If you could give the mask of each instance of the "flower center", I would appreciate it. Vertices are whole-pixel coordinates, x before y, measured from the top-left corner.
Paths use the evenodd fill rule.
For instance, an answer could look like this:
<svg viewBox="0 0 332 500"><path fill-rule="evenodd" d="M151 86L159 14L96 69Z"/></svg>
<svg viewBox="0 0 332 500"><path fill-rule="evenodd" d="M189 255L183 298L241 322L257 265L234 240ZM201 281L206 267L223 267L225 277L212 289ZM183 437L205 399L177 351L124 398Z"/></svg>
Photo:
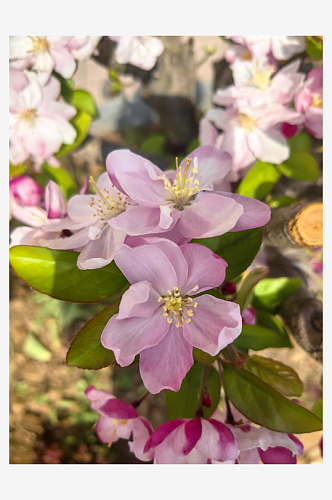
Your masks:
<svg viewBox="0 0 332 500"><path fill-rule="evenodd" d="M192 160L188 158L186 159L184 167L182 172L182 166L178 167L178 158L176 158L176 178L172 184L167 180L164 181L165 189L170 192L171 196L171 201L175 202L177 210L183 210L183 206L188 204L194 196L200 192L199 187L199 183L198 179L194 180L194 176L198 173L197 162L196 157L194 160L194 167L190 169Z"/></svg>
<svg viewBox="0 0 332 500"><path fill-rule="evenodd" d="M27 128L31 128L30 129L34 127L34 119L36 118L37 114L36 110L32 109L28 109L18 115L18 120L23 122L27 127Z"/></svg>
<svg viewBox="0 0 332 500"><path fill-rule="evenodd" d="M256 120L251 117L248 116L248 115L241 113L238 115L240 126L246 130L247 131L251 132L254 128L255 126Z"/></svg>
<svg viewBox="0 0 332 500"><path fill-rule="evenodd" d="M191 317L193 316L193 312L190 307L196 308L198 304L195 301L193 304L193 298L188 296L182 297L177 287L173 287L173 291L168 290L166 295L159 297L158 302L164 302L163 310L164 310L163 316L167 317L167 322L171 324L174 317L177 321L175 326L178 328L183 325L183 318L187 323L191 322ZM190 291L193 292L198 289L198 284Z"/></svg>
<svg viewBox="0 0 332 500"><path fill-rule="evenodd" d="M91 200L90 207L93 207L96 211L93 217L97 217L101 220L107 225L107 221L117 216L125 211L127 207L132 204L127 203L128 197L118 191L116 193L113 197L106 188L101 189L100 190L91 176L89 181L93 186L99 198L99 200L97 196L91 196ZM114 186L112 183L112 189Z"/></svg>
<svg viewBox="0 0 332 500"><path fill-rule="evenodd" d="M270 85L271 77L274 72L276 68L272 65L263 65L263 67L259 68L258 63L254 61L252 72L252 78L246 82L247 85L251 85L261 90L266 90Z"/></svg>
<svg viewBox="0 0 332 500"><path fill-rule="evenodd" d="M321 96L317 95L313 95L312 102L312 106L313 106L317 108L323 108L323 100Z"/></svg>
<svg viewBox="0 0 332 500"><path fill-rule="evenodd" d="M28 53L39 52L45 52L49 50L50 47L51 49L51 44L47 41L47 37L43 36L45 37L35 36L37 37L29 37L32 41L31 49L26 52Z"/></svg>

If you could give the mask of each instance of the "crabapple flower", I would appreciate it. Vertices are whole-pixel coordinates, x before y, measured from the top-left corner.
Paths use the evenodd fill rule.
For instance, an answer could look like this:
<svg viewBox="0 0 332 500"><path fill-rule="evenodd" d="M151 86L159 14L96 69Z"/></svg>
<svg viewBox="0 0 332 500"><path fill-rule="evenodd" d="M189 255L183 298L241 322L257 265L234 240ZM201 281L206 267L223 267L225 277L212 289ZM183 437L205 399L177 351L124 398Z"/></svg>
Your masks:
<svg viewBox="0 0 332 500"><path fill-rule="evenodd" d="M303 122L303 116L296 111L276 103L258 108L253 108L245 101L238 100L235 107L226 110L218 109L210 110L207 114L206 119L210 120L220 129L224 130L224 137L222 145L223 151L227 152L232 156L233 162L233 167L235 171L241 170L259 160L276 164L280 164L290 156L290 150L286 139L280 131L280 123L287 121L289 124L298 124Z"/></svg>
<svg viewBox="0 0 332 500"><path fill-rule="evenodd" d="M149 70L155 66L158 56L160 56L164 49L164 46L161 40L155 37L149 36L109 36L110 39L118 43L116 50L116 59L119 64L124 64L129 63L142 69Z"/></svg>
<svg viewBox="0 0 332 500"><path fill-rule="evenodd" d="M105 162L112 182L139 205L131 207L117 218L109 222L113 228L124 231L131 236L164 233L176 228L184 237L190 239L216 236L231 231L238 231L264 225L270 218L270 210L266 205L251 198L213 190L214 183L224 178L231 168L232 164L229 155L211 146L196 148L175 170L164 172L147 160L126 150L121 150L110 153Z"/></svg>
<svg viewBox="0 0 332 500"><path fill-rule="evenodd" d="M303 52L306 46L306 40L304 36L232 36L231 39L245 48L250 53L252 57L258 59L271 53L278 60L286 60L290 58L295 54Z"/></svg>
<svg viewBox="0 0 332 500"><path fill-rule="evenodd" d="M311 70L308 74L306 80L295 95L294 99L295 107L298 112L304 113L304 124L307 130L315 137L319 139L323 139L323 70L317 68Z"/></svg>
<svg viewBox="0 0 332 500"><path fill-rule="evenodd" d="M147 453L150 449L154 449L154 464L196 464L227 463L233 463L238 455L238 449L233 435L226 425L212 418L207 419L199 418L193 419L180 419L172 420L163 424L159 425L148 439L144 449Z"/></svg>
<svg viewBox="0 0 332 500"><path fill-rule="evenodd" d="M260 58L262 59L243 62L235 62L232 68L233 70L234 84L222 89L217 90L213 100L215 104L223 106L233 105L237 99L247 100L252 107L259 107L269 103L290 104L295 93L304 80L304 75L298 72L300 61L298 60L282 68L280 71L276 72L276 67L270 64L267 57Z"/></svg>
<svg viewBox="0 0 332 500"><path fill-rule="evenodd" d="M56 101L60 94L60 82L52 76L45 86L41 86L35 73L26 71L23 75L10 67L9 124L10 150L9 154L11 163L15 165L25 161L30 155L39 164L50 159L59 149L62 144L72 144L76 137L77 133L75 129L69 121L78 111L72 106ZM23 88L22 75L26 81Z"/></svg>
<svg viewBox="0 0 332 500"><path fill-rule="evenodd" d="M105 348L113 350L117 361L122 366L127 366L132 363L136 355L140 353L139 368L143 382L148 391L154 394L165 388L178 392L184 377L193 364L193 347L197 347L213 356L239 336L242 322L238 304L218 299L208 294L193 298L198 293L220 285L224 281L227 263L203 245L190 243L179 246L172 241L160 238L149 238L149 243L134 248L124 245L118 248L114 255L115 262L132 286L123 294L118 313L112 317L106 325L101 336L101 342Z"/></svg>
<svg viewBox="0 0 332 500"><path fill-rule="evenodd" d="M76 232L72 236L50 240L44 243L48 248L65 250L84 247L78 258L77 264L80 269L93 269L105 266L112 261L115 249L124 242L126 235L124 231L116 229L110 226L110 222L125 211L132 201L112 184L106 171L98 179L96 184L91 177L90 182L95 187L96 195L82 194L73 196L68 203L68 218L61 221L50 221L42 227L48 231L70 230Z"/></svg>
<svg viewBox="0 0 332 500"><path fill-rule="evenodd" d="M66 47L67 49L76 60L83 61L87 60L92 54L97 56L98 52L96 48L102 36L73 36L70 41Z"/></svg>
<svg viewBox="0 0 332 500"><path fill-rule="evenodd" d="M256 322L256 313L255 309L250 306L247 307L242 310L242 318L243 324L247 324L254 325Z"/></svg>
<svg viewBox="0 0 332 500"><path fill-rule="evenodd" d="M32 178L28 176L22 175L14 178L9 181L9 197L11 203L17 203L20 205L31 206L35 206L39 205L43 196L43 188Z"/></svg>
<svg viewBox="0 0 332 500"><path fill-rule="evenodd" d="M100 440L110 446L120 438L129 440L133 432L133 441L128 443L131 452L133 452L137 458L143 461L149 461L153 459L154 454L154 450L150 450L146 452L143 451L146 443L153 431L153 428L148 420L144 417L140 417L133 406L118 399L114 396L103 390L97 390L94 386L90 385L85 391L86 397L91 400L91 408L99 412L101 415L96 427L96 432Z"/></svg>

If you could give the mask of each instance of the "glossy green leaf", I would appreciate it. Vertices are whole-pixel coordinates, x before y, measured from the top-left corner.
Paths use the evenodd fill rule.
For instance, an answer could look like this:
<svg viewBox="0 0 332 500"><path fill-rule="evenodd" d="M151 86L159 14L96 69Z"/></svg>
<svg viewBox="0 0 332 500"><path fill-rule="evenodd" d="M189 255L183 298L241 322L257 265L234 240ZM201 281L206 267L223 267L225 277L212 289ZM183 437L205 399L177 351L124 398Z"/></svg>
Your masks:
<svg viewBox="0 0 332 500"><path fill-rule="evenodd" d="M280 348L284 347L293 348L293 346L289 338L287 331L281 322L273 315L267 312L256 310L256 324L263 327L267 328L267 329L275 331L279 336L277 343L271 346L275 348Z"/></svg>
<svg viewBox="0 0 332 500"><path fill-rule="evenodd" d="M200 349L194 347L193 350L193 354L194 360L198 362L198 363L207 364L207 365L211 364L216 361L219 357L219 354L215 355L217 356L212 356L205 352L200 350Z"/></svg>
<svg viewBox="0 0 332 500"><path fill-rule="evenodd" d="M256 284L267 274L268 270L267 268L255 268L246 275L244 279L237 292L236 303L240 305L241 313L244 308L248 297L251 291Z"/></svg>
<svg viewBox="0 0 332 500"><path fill-rule="evenodd" d="M70 122L75 128L77 132L77 136L73 144L68 145L64 144L61 147L58 153L55 154L56 157L62 157L76 150L87 136L89 131L92 119L91 115L79 109L77 113Z"/></svg>
<svg viewBox="0 0 332 500"><path fill-rule="evenodd" d="M15 166L10 164L9 165L9 176L10 178L17 177L24 174L26 172L27 168L27 167L26 163L21 163Z"/></svg>
<svg viewBox="0 0 332 500"><path fill-rule="evenodd" d="M297 202L298 201L294 198L282 195L278 197L270 200L268 204L271 208L274 208L288 206L292 205L292 204Z"/></svg>
<svg viewBox="0 0 332 500"><path fill-rule="evenodd" d="M169 420L179 418L194 418L198 403L198 398L202 376L203 364L195 363L189 371L184 379L183 379L180 390L177 392L165 390L167 407L167 413ZM209 418L214 412L218 405L220 397L220 380L217 372L211 365L209 369L206 387L210 395L212 403L209 408L203 406L204 417Z"/></svg>
<svg viewBox="0 0 332 500"><path fill-rule="evenodd" d="M265 382L285 396L295 396L299 397L302 395L303 385L296 372L290 367L278 361L256 355L248 356L248 362L243 364L243 368L257 376Z"/></svg>
<svg viewBox="0 0 332 500"><path fill-rule="evenodd" d="M277 166L279 172L287 177L298 180L303 181L317 181L319 177L319 169L316 161L314 157L307 152L296 152L291 154L290 158L281 164Z"/></svg>
<svg viewBox="0 0 332 500"><path fill-rule="evenodd" d="M273 164L264 162L258 161L255 165L247 174L241 182L237 190L238 194L258 199L263 199L271 190L280 177L280 175L276 169Z"/></svg>
<svg viewBox="0 0 332 500"><path fill-rule="evenodd" d="M78 89L73 91L70 98L68 102L79 110L83 111L88 114L93 118L96 118L98 115L97 107L91 94L84 90Z"/></svg>
<svg viewBox="0 0 332 500"><path fill-rule="evenodd" d="M223 378L225 391L230 400L237 409L247 418L257 424L274 431L297 434L318 431L322 429L322 421L313 413L301 406L289 400L273 388L253 374L232 364L227 362L223 362L224 371Z"/></svg>
<svg viewBox="0 0 332 500"><path fill-rule="evenodd" d="M101 343L100 339L103 331L110 318L119 311L119 306L121 299L121 297L113 302L104 309L85 324L81 330L77 334L73 340L68 351L66 359L67 364L73 366L86 369L100 369L111 364L116 364L116 360L113 352L105 348Z"/></svg>
<svg viewBox="0 0 332 500"><path fill-rule="evenodd" d="M310 57L315 60L319 60L323 58L323 50L322 43L319 42L314 39L310 35L309 37L308 35L307 40L306 50L309 56Z"/></svg>
<svg viewBox="0 0 332 500"><path fill-rule="evenodd" d="M261 280L254 289L254 299L252 302L253 307L264 310L278 305L298 289L301 283L301 278L292 278L282 277L280 278L266 278Z"/></svg>
<svg viewBox="0 0 332 500"><path fill-rule="evenodd" d="M85 270L78 269L77 264L78 252L59 250L53 250L41 247L25 246L15 246L10 249L9 255L10 257L10 263L17 275L21 278L29 285L40 292L57 299L74 302L89 303L98 302L116 294L129 283L113 261L108 265L99 269Z"/></svg>
<svg viewBox="0 0 332 500"><path fill-rule="evenodd" d="M234 232L229 232L223 235L215 237L192 240L194 242L202 244L208 247L215 253L224 259L228 264L226 271L225 281L233 279L247 269L253 260L260 248L262 240L262 228L249 229L249 230Z"/></svg>
<svg viewBox="0 0 332 500"><path fill-rule="evenodd" d="M312 412L316 414L317 416L323 420L323 401L322 397L315 402L312 408Z"/></svg>
<svg viewBox="0 0 332 500"><path fill-rule="evenodd" d="M235 339L233 343L237 347L242 350L251 349L258 351L272 346L277 343L279 339L279 335L274 331L257 325L253 325L243 324L242 329L240 336Z"/></svg>
<svg viewBox="0 0 332 500"><path fill-rule="evenodd" d="M289 139L288 141L289 147L290 145L291 154L298 152L309 152L311 147L311 139L309 135L305 133L301 133Z"/></svg>
<svg viewBox="0 0 332 500"><path fill-rule="evenodd" d="M64 195L66 199L67 199L78 192L76 183L72 177L63 167L55 168L46 163L43 163L42 166L43 171L49 174L50 178L58 184Z"/></svg>

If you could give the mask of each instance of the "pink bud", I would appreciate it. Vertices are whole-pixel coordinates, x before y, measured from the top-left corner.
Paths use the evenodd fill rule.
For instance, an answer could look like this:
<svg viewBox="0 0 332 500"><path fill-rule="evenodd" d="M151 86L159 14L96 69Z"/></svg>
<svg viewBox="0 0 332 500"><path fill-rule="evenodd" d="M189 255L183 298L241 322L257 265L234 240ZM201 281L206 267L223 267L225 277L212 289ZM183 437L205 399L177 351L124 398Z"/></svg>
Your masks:
<svg viewBox="0 0 332 500"><path fill-rule="evenodd" d="M202 405L208 408L211 406L212 402L209 392L205 389L203 395L202 401Z"/></svg>
<svg viewBox="0 0 332 500"><path fill-rule="evenodd" d="M234 283L227 281L222 285L222 293L227 294L235 294L236 292L236 286Z"/></svg>
<svg viewBox="0 0 332 500"><path fill-rule="evenodd" d="M18 176L9 181L10 197L18 203L22 205L29 206L35 206L39 204L43 195L43 189L35 180L30 177L26 176Z"/></svg>
<svg viewBox="0 0 332 500"><path fill-rule="evenodd" d="M254 325L256 321L256 314L255 309L250 306L249 306L242 311L242 318L243 324L247 324Z"/></svg>
<svg viewBox="0 0 332 500"><path fill-rule="evenodd" d="M323 263L317 260L316 261L314 257L310 262L310 266L312 270L315 274L322 274L323 270Z"/></svg>
<svg viewBox="0 0 332 500"><path fill-rule="evenodd" d="M285 138L286 137L288 139L293 137L297 132L298 127L297 125L293 125L285 122L281 124L281 131Z"/></svg>

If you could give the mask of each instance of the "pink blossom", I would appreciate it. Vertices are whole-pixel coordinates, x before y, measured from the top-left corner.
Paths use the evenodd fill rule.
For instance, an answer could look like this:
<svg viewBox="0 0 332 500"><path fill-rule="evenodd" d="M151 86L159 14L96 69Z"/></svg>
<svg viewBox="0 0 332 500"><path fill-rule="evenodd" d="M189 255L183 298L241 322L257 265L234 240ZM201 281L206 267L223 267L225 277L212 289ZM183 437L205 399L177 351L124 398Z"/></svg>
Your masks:
<svg viewBox="0 0 332 500"><path fill-rule="evenodd" d="M276 72L276 67L270 64L267 58L263 57L262 59L242 62L235 62L232 67L234 80L234 84L222 89L217 90L213 100L216 105L227 106L234 104L237 99L247 100L250 105L254 107L259 107L269 103L290 104L295 93L304 80L304 75L298 72L300 64L300 59L282 68L280 71Z"/></svg>
<svg viewBox="0 0 332 500"><path fill-rule="evenodd" d="M32 178L28 176L22 175L9 180L9 195L11 203L17 203L21 205L31 206L35 206L39 205L43 196L43 188Z"/></svg>
<svg viewBox="0 0 332 500"><path fill-rule="evenodd" d="M304 36L231 36L232 40L246 48L254 58L258 59L272 53L277 60L286 60L290 58L295 54L303 52L306 46L306 40Z"/></svg>
<svg viewBox="0 0 332 500"><path fill-rule="evenodd" d="M242 314L242 318L243 324L247 324L254 325L256 322L256 313L255 309L250 306L246 307L248 308L243 309Z"/></svg>
<svg viewBox="0 0 332 500"><path fill-rule="evenodd" d="M318 261L315 257L310 260L310 266L312 270L315 274L319 274L319 275L323 273L323 264L319 259Z"/></svg>
<svg viewBox="0 0 332 500"><path fill-rule="evenodd" d="M43 86L48 81L53 69L66 79L71 78L75 72L76 66L75 60L67 46L73 37L71 36L11 36L9 42L9 58L11 62L11 67L21 70L29 68L37 72L39 81Z"/></svg>
<svg viewBox="0 0 332 500"><path fill-rule="evenodd" d="M112 184L106 171L98 179L97 183L91 180L96 191L96 195L81 194L73 196L68 203L68 218L60 221L51 221L44 224L43 228L47 231L71 230L75 232L72 236L53 239L44 243L46 247L56 249L71 249L83 247L77 262L79 269L93 269L105 266L112 261L115 249L125 241L126 233L122 230L114 229L109 223L126 211L133 202Z"/></svg>
<svg viewBox="0 0 332 500"><path fill-rule="evenodd" d="M317 68L311 70L308 74L306 80L296 94L294 99L295 107L298 112L304 113L304 124L307 130L315 137L319 139L323 139L323 70Z"/></svg>
<svg viewBox="0 0 332 500"><path fill-rule="evenodd" d="M241 316L238 304L221 300L206 294L193 298L196 294L221 284L224 280L227 263L203 245L189 243L179 246L171 241L160 238L150 238L149 243L134 248L124 245L118 248L114 255L115 262L132 286L123 294L118 314L113 316L107 324L101 336L101 343L108 349L113 350L117 361L121 366L127 366L132 363L136 355L140 353L139 368L143 382L148 391L155 394L165 388L178 391L185 375L193 364L193 346L198 348L214 356L235 339L241 333Z"/></svg>
<svg viewBox="0 0 332 500"><path fill-rule="evenodd" d="M112 182L130 196L138 204L108 223L114 228L124 231L129 235L134 236L146 234L166 233L175 227L187 239L210 237L223 234L228 231L238 231L261 226L267 223L270 217L270 209L264 204L254 199L230 193L213 191L214 183L223 179L230 169L232 164L229 155L211 146L206 146L193 150L177 169L164 172L147 160L126 150L114 151L107 157L106 164Z"/></svg>
<svg viewBox="0 0 332 500"><path fill-rule="evenodd" d="M70 41L66 47L67 49L76 60L83 61L87 60L92 54L97 56L98 52L96 48L102 36L74 36Z"/></svg>
<svg viewBox="0 0 332 500"><path fill-rule="evenodd" d="M94 386L90 385L85 391L86 397L91 400L91 408L99 412L101 415L96 427L96 432L100 440L110 446L120 438L129 440L133 432L133 441L128 442L131 453L132 451L137 458L143 461L149 461L153 459L154 455L154 450L144 451L144 447L151 434L153 433L153 428L148 420L144 417L140 417L133 406L118 399L114 396L103 390L97 390Z"/></svg>
<svg viewBox="0 0 332 500"><path fill-rule="evenodd" d="M124 64L129 63L142 69L149 70L155 66L157 58L164 51L164 46L161 40L155 37L149 36L109 36L110 39L118 43L116 50L116 59L119 64Z"/></svg>
<svg viewBox="0 0 332 500"><path fill-rule="evenodd" d="M194 419L178 419L167 422L158 426L147 441L144 449L147 453L150 449L154 449L154 464L200 464L223 463L233 463L239 453L232 432L222 423L212 418L207 419L199 418Z"/></svg>
<svg viewBox="0 0 332 500"><path fill-rule="evenodd" d="M10 92L9 97L10 111L9 115L10 161L15 166L30 157L40 165L43 161L49 161L58 150L62 144L72 144L76 137L77 133L75 129L68 121L77 113L76 108L56 101L60 94L60 82L52 76L45 86L41 86L34 72L24 72L24 76L18 71L10 68ZM24 88L22 75L25 81Z"/></svg>
<svg viewBox="0 0 332 500"><path fill-rule="evenodd" d="M233 107L226 110L218 109L210 110L207 114L206 118L211 121L220 129L224 130L224 136L222 146L223 151L227 152L232 156L233 162L233 167L235 171L241 170L259 160L276 164L280 164L290 156L290 150L286 139L280 131L280 123L287 121L289 124L298 124L303 122L303 116L294 110L278 104L272 104L257 108L250 107L249 102L238 100Z"/></svg>

